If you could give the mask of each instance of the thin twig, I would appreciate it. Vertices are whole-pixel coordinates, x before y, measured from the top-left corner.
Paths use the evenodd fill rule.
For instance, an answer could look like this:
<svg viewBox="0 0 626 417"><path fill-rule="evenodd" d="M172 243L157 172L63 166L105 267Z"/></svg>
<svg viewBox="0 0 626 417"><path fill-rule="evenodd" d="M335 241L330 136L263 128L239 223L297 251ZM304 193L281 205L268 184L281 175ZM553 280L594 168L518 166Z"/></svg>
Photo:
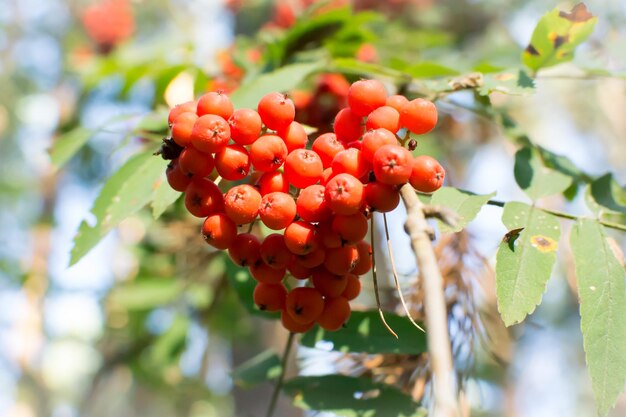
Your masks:
<svg viewBox="0 0 626 417"><path fill-rule="evenodd" d="M417 328L423 332L425 332L423 328L416 323L411 314L405 302L403 294L401 289L397 272L396 268L390 239L389 234L386 213L382 213L387 244L388 252L389 254L393 277L398 295L404 310L411 323Z"/></svg>
<svg viewBox="0 0 626 417"><path fill-rule="evenodd" d="M410 185L406 184L400 190L407 212L406 229L410 237L413 250L415 254L424 293L424 303L426 319L428 350L434 382L434 402L433 417L459 417L458 403L452 378L453 374L451 347L448 326L448 318L443 286L443 280L431 242L427 232L428 224L422 209L423 205Z"/></svg>
<svg viewBox="0 0 626 417"><path fill-rule="evenodd" d="M281 363L281 372L275 385L274 388L269 406L265 417L272 417L275 411L279 394L283 384L286 372L286 368L288 359L293 343L295 333L290 332L287 340L285 348L283 352Z"/></svg>
<svg viewBox="0 0 626 417"><path fill-rule="evenodd" d="M373 213L371 219L370 234L370 238L372 250L372 272L374 288L375 295L378 311L382 322L389 332L398 339L398 335L391 328L387 323L384 316L381 306L379 294L377 277L376 272L375 254L374 245L374 215Z"/></svg>

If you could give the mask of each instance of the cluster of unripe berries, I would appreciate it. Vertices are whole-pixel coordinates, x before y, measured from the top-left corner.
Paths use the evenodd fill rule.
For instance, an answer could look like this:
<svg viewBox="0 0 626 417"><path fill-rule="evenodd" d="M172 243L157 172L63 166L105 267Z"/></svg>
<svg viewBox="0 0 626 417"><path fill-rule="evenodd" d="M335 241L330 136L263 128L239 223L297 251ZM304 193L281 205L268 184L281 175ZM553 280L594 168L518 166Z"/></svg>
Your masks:
<svg viewBox="0 0 626 417"><path fill-rule="evenodd" d="M195 102L184 103L172 109L169 115L172 138L164 149L164 156L172 160L167 169L168 181L174 189L185 192L185 206L192 215L204 218L202 234L206 242L217 249L226 250L237 265L248 267L257 284L253 300L259 308L269 311L280 311L283 325L292 332L305 332L317 323L326 330L338 330L350 316L349 301L358 296L361 287L359 277L369 271L372 265L372 248L365 240L368 230L368 221L373 211L390 212L400 203L399 188L408 183L421 192L433 192L442 185L445 173L437 161L427 156L414 157L395 134L407 130L419 135L429 131L436 125L437 113L434 103L421 99L410 101L401 95L388 96L383 84L375 80L361 80L351 85L348 94L348 106L337 113L334 123L334 131L318 136L307 150L308 137L303 126L294 120L295 108L292 100L279 93L266 94L260 101L257 109L235 109L228 95L212 91ZM257 219L276 232L261 238L253 233L253 224ZM210 178L215 170L222 179L234 183L224 194ZM289 275L300 282L288 291L284 279ZM246 232L239 232L238 226L248 225Z"/></svg>

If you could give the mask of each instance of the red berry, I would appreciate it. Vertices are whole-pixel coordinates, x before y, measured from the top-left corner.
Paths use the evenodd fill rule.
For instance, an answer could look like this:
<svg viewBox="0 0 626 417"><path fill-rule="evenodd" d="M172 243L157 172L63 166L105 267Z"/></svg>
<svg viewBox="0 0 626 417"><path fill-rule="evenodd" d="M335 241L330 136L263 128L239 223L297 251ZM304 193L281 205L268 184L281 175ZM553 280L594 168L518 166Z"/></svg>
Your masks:
<svg viewBox="0 0 626 417"><path fill-rule="evenodd" d="M257 139L250 147L250 159L252 164L256 170L265 172L277 170L284 162L288 153L286 145L280 137L275 135L264 135Z"/></svg>
<svg viewBox="0 0 626 417"><path fill-rule="evenodd" d="M178 159L171 161L166 168L166 172L167 180L171 188L175 190L183 193L192 180L191 177L183 173L181 169L179 164Z"/></svg>
<svg viewBox="0 0 626 417"><path fill-rule="evenodd" d="M327 249L324 263L324 267L330 272L336 275L344 275L353 270L359 262L359 254L357 248L354 246L343 246L338 248L333 248ZM336 295L339 295L343 289L343 287L340 292Z"/></svg>
<svg viewBox="0 0 626 417"><path fill-rule="evenodd" d="M311 280L315 289L317 289L324 297L338 297L345 289L347 282L345 275L337 275L330 272L323 268L318 268L313 272Z"/></svg>
<svg viewBox="0 0 626 417"><path fill-rule="evenodd" d="M365 201L372 210L384 213L394 210L398 205L400 201L400 196L396 186L381 183L376 181L367 184L365 188Z"/></svg>
<svg viewBox="0 0 626 417"><path fill-rule="evenodd" d="M357 213L350 215L337 215L332 219L331 227L334 232L338 234L344 244L355 244L363 239L367 235L368 227L368 222L366 217L361 213Z"/></svg>
<svg viewBox="0 0 626 417"><path fill-rule="evenodd" d="M253 300L255 304L260 310L273 312L274 311L281 311L285 305L287 295L287 291L283 284L267 284L259 282L255 287L253 294Z"/></svg>
<svg viewBox="0 0 626 417"><path fill-rule="evenodd" d="M195 113L190 113L186 112L181 114L173 121L171 125L171 129L172 139L179 145L185 147L190 145L192 140L192 135L193 129L198 117Z"/></svg>
<svg viewBox="0 0 626 417"><path fill-rule="evenodd" d="M261 98L258 104L258 112L263 122L269 129L276 130L287 127L295 119L295 106L291 99L280 93L274 92L275 93L270 93Z"/></svg>
<svg viewBox="0 0 626 417"><path fill-rule="evenodd" d="M259 207L259 215L263 223L269 228L273 230L278 230L286 228L294 219L296 215L296 204L291 195L283 192L274 192L266 194L262 198Z"/></svg>
<svg viewBox="0 0 626 417"><path fill-rule="evenodd" d="M272 192L280 192L289 193L289 184L283 172L276 171L272 171L270 172L266 172L260 177L258 181L257 186L262 196Z"/></svg>
<svg viewBox="0 0 626 417"><path fill-rule="evenodd" d="M230 138L230 129L228 124L224 118L216 115L207 114L198 118L194 125L191 137L191 142L195 148L202 152L209 153L214 153L225 147Z"/></svg>
<svg viewBox="0 0 626 417"><path fill-rule="evenodd" d="M336 154L341 151L345 150L345 146L339 141L334 133L326 133L321 135L313 142L312 146L312 150L318 154L322 162L324 168L330 167L332 161Z"/></svg>
<svg viewBox="0 0 626 417"><path fill-rule="evenodd" d="M230 127L232 140L241 145L248 145L253 143L260 135L262 128L262 122L258 113L251 109L242 108L234 111L234 112L228 121Z"/></svg>
<svg viewBox="0 0 626 417"><path fill-rule="evenodd" d="M410 131L416 134L423 134L429 132L435 127L438 118L437 109L433 103L424 99L418 98L407 103L403 106L400 112L400 125L406 128Z"/></svg>
<svg viewBox="0 0 626 417"><path fill-rule="evenodd" d="M256 262L260 260L260 250L261 244L258 238L254 235L250 233L241 233L235 237L232 243L228 248L228 252L230 257L234 263L240 266L247 266L255 264Z"/></svg>
<svg viewBox="0 0 626 417"><path fill-rule="evenodd" d="M377 80L362 80L354 82L348 91L348 102L352 111L359 116L366 116L376 109L385 105L387 97L387 92L383 84Z"/></svg>
<svg viewBox="0 0 626 417"><path fill-rule="evenodd" d="M330 298L326 299L323 312L319 316L316 321L319 325L319 326L328 331L335 331L340 329L348 320L351 314L351 310L347 298L341 297Z"/></svg>
<svg viewBox="0 0 626 417"><path fill-rule="evenodd" d="M351 175L346 173L337 175L327 182L325 193L325 198L328 202L331 208L335 213L347 215L353 214L359 211L364 201L363 185L358 179Z"/></svg>
<svg viewBox="0 0 626 417"><path fill-rule="evenodd" d="M224 195L224 207L226 215L238 225L249 224L257 217L259 209L259 205L261 201L261 197L258 191L253 187L246 184L242 184L232 188Z"/></svg>
<svg viewBox="0 0 626 417"><path fill-rule="evenodd" d="M407 149L397 145L384 145L376 151L372 162L375 176L378 182L393 185L400 185L408 182L413 168L413 156Z"/></svg>
<svg viewBox="0 0 626 417"><path fill-rule="evenodd" d="M266 237L261 245L260 252L262 260L269 266L276 269L284 269L292 262L293 254L289 252L286 245L284 235L275 233L277 234L271 234Z"/></svg>
<svg viewBox="0 0 626 417"><path fill-rule="evenodd" d="M364 129L362 122L362 118L354 113L350 108L344 108L338 112L335 118L333 128L338 140L344 143L348 143L359 139L363 133Z"/></svg>
<svg viewBox="0 0 626 417"><path fill-rule="evenodd" d="M200 97L197 106L197 112L198 116L202 116L206 114L210 114L217 115L227 120L230 118L233 113L234 109L232 102L226 94L219 92L209 92Z"/></svg>
<svg viewBox="0 0 626 417"><path fill-rule="evenodd" d="M196 101L190 101L174 106L170 111L168 117L168 124L171 126L174 122L178 116L184 113L188 113L195 114L196 110Z"/></svg>
<svg viewBox="0 0 626 417"><path fill-rule="evenodd" d="M372 168L370 163L364 159L362 152L358 149L354 148L349 148L336 154L331 164L331 168L335 174L347 173L357 178L359 178L368 173Z"/></svg>
<svg viewBox="0 0 626 417"><path fill-rule="evenodd" d="M366 129L369 130L383 128L395 133L400 129L400 112L391 106L382 106L371 112L367 118L366 123Z"/></svg>
<svg viewBox="0 0 626 417"><path fill-rule="evenodd" d="M398 112L400 112L403 106L409 102L409 100L405 97L401 95L392 95L387 98L386 103L385 105L391 107L395 108Z"/></svg>
<svg viewBox="0 0 626 417"><path fill-rule="evenodd" d="M331 209L325 199L325 187L321 185L311 185L302 190L299 195L296 202L297 213L304 221L313 222L319 222L329 219L332 215Z"/></svg>
<svg viewBox="0 0 626 417"><path fill-rule="evenodd" d="M409 181L410 183L416 190L427 193L431 193L439 189L443 184L445 177L445 171L438 161L429 156L421 155L414 159L412 167L412 172Z"/></svg>
<svg viewBox="0 0 626 417"><path fill-rule="evenodd" d="M297 188L303 188L316 183L321 179L323 171L322 163L320 158L314 151L303 149L296 149L289 154L285 161L284 172L289 183Z"/></svg>
<svg viewBox="0 0 626 417"><path fill-rule="evenodd" d="M383 146L389 144L393 145L398 143L395 134L388 130L383 128L373 130L369 131L364 134L361 149L363 157L366 161L372 162L375 152Z"/></svg>
<svg viewBox="0 0 626 417"><path fill-rule="evenodd" d="M185 190L185 205L188 211L193 215L197 217L205 217L224 210L224 200L220 189L211 180L203 178L195 178Z"/></svg>
<svg viewBox="0 0 626 417"><path fill-rule="evenodd" d="M314 288L306 287L299 287L290 291L287 296L286 305L286 311L296 323L304 324L313 322L322 314L324 307L324 301L320 292Z"/></svg>
<svg viewBox="0 0 626 417"><path fill-rule="evenodd" d="M277 284L281 283L284 277L286 272L286 268L277 269L270 266L263 262L257 262L249 267L250 272L253 278L257 281L261 283L270 284Z"/></svg>
<svg viewBox="0 0 626 417"><path fill-rule="evenodd" d="M237 232L237 228L234 222L228 218L224 213L216 213L207 217L204 222L202 228L202 234L205 241L215 248L223 250L228 248L236 238Z"/></svg>
<svg viewBox="0 0 626 417"><path fill-rule="evenodd" d="M319 245L315 226L307 222L301 221L295 221L286 228L284 233L286 245L291 252L297 255L305 255L316 250Z"/></svg>
<svg viewBox="0 0 626 417"><path fill-rule="evenodd" d="M250 166L249 154L245 147L235 144L227 145L215 154L215 167L219 175L226 180L231 181L236 181L245 178L248 174Z"/></svg>
<svg viewBox="0 0 626 417"><path fill-rule="evenodd" d="M277 135L281 137L284 141L287 147L289 153L294 150L304 148L308 141L308 137L302 125L298 122L294 121L287 126L278 130Z"/></svg>
<svg viewBox="0 0 626 417"><path fill-rule="evenodd" d="M206 177L213 171L214 165L214 158L209 154L203 153L192 147L187 147L180 153L179 160L180 167L183 173L189 176L194 176L198 178Z"/></svg>

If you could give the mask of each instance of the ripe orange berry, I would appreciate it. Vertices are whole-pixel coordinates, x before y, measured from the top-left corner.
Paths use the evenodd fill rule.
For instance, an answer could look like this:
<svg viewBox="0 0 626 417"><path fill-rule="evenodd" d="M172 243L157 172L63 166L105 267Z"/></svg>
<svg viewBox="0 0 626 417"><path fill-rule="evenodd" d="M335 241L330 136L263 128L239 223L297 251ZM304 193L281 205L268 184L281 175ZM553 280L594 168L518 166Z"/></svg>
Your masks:
<svg viewBox="0 0 626 417"><path fill-rule="evenodd" d="M325 221L319 223L317 227L318 234L320 243L323 247L328 248L334 248L341 247L343 243L341 237L337 233L332 230L332 221Z"/></svg>
<svg viewBox="0 0 626 417"><path fill-rule="evenodd" d="M224 147L215 154L215 167L218 173L224 180L235 181L245 178L248 174L250 166L249 154L243 145L232 144Z"/></svg>
<svg viewBox="0 0 626 417"><path fill-rule="evenodd" d="M445 177L445 170L436 159L426 155L421 155L414 159L412 167L412 172L409 180L411 185L414 188L419 191L427 193L431 193L439 189L443 185Z"/></svg>
<svg viewBox="0 0 626 417"><path fill-rule="evenodd" d="M284 141L287 147L289 153L294 150L304 148L308 141L308 137L304 128L299 122L293 121L287 126L282 128L277 131L277 135L281 137Z"/></svg>
<svg viewBox="0 0 626 417"><path fill-rule="evenodd" d="M202 152L209 153L214 153L218 151L226 145L230 138L230 128L225 119L217 115L207 114L198 118L193 127L191 138L191 142L195 148Z"/></svg>
<svg viewBox="0 0 626 417"><path fill-rule="evenodd" d="M228 248L228 254L235 264L242 266L247 266L252 265L259 261L261 256L260 253L261 244L258 237L250 233L241 233L235 237L232 243Z"/></svg>
<svg viewBox="0 0 626 417"><path fill-rule="evenodd" d="M273 284L257 283L253 293L253 301L261 311L280 311L284 309L287 295L287 290L283 284Z"/></svg>
<svg viewBox="0 0 626 417"><path fill-rule="evenodd" d="M285 238L285 242L288 248L293 254L300 255L305 255L316 250L319 245L315 226L309 223L302 221L295 221L286 227L284 234Z"/></svg>
<svg viewBox="0 0 626 417"><path fill-rule="evenodd" d="M416 134L424 134L432 130L436 125L438 117L437 110L433 102L420 98L419 98L406 103L402 108L400 112L400 125L406 128Z"/></svg>
<svg viewBox="0 0 626 417"><path fill-rule="evenodd" d="M206 114L210 114L217 115L226 120L230 118L234 110L233 104L228 96L221 92L209 92L200 97L197 106L197 112L198 116L202 116Z"/></svg>
<svg viewBox="0 0 626 417"><path fill-rule="evenodd" d="M172 139L179 145L185 147L190 145L192 140L192 135L193 129L198 117L195 113L190 113L186 112L181 114L171 123L171 131Z"/></svg>
<svg viewBox="0 0 626 417"><path fill-rule="evenodd" d="M352 84L348 91L348 103L351 109L356 115L364 117L371 113L374 110L385 105L387 97L387 92L383 84L377 80L359 80Z"/></svg>
<svg viewBox="0 0 626 417"><path fill-rule="evenodd" d="M346 287L341 295L343 297L350 301L358 297L361 291L361 283L357 275L353 274L347 274L347 283Z"/></svg>
<svg viewBox="0 0 626 417"><path fill-rule="evenodd" d="M326 185L331 178L334 177L335 173L333 172L332 168L327 168L323 170L322 177L320 183L321 185L326 186Z"/></svg>
<svg viewBox="0 0 626 417"><path fill-rule="evenodd" d="M345 146L338 140L336 134L332 133L325 133L316 138L312 145L312 151L316 152L319 156L322 162L324 168L330 167L333 159L338 152L345 150Z"/></svg>
<svg viewBox="0 0 626 417"><path fill-rule="evenodd" d="M257 186L262 196L272 192L278 192L289 193L289 184L283 172L277 171L270 171L262 174L258 181Z"/></svg>
<svg viewBox="0 0 626 417"><path fill-rule="evenodd" d="M382 106L371 112L367 118L366 123L366 130L371 130L381 128L387 129L389 131L395 133L400 129L400 112L391 106Z"/></svg>
<svg viewBox="0 0 626 417"><path fill-rule="evenodd" d="M296 323L304 324L313 322L322 314L324 307L324 301L320 292L314 288L306 287L298 287L290 291L287 296L286 303L286 311Z"/></svg>
<svg viewBox="0 0 626 417"><path fill-rule="evenodd" d="M351 314L351 311L349 303L347 299L341 296L334 298L326 299L323 312L316 320L319 326L328 331L335 331L340 329L348 320Z"/></svg>
<svg viewBox="0 0 626 417"><path fill-rule="evenodd" d="M263 223L269 228L273 230L278 230L286 228L294 219L296 215L296 204L290 194L279 192L273 192L263 196L259 206L259 215Z"/></svg>
<svg viewBox="0 0 626 417"><path fill-rule="evenodd" d="M313 321L309 323L300 323L296 322L286 310L281 311L281 322L284 328L289 331L295 333L304 333L311 329L314 326L315 322Z"/></svg>
<svg viewBox="0 0 626 417"><path fill-rule="evenodd" d="M363 240L355 244L359 255L359 261L351 272L352 274L359 275L363 275L371 269L372 265L372 248L370 244Z"/></svg>
<svg viewBox="0 0 626 417"><path fill-rule="evenodd" d="M293 255L287 248L283 234L271 234L266 236L261 245L260 250L261 259L269 266L276 269L284 269L292 262Z"/></svg>
<svg viewBox="0 0 626 417"><path fill-rule="evenodd" d="M297 257L294 257L288 267L288 271L294 278L302 280L308 278L312 275L313 269L305 267L298 261Z"/></svg>
<svg viewBox="0 0 626 417"><path fill-rule="evenodd" d="M277 284L281 283L284 277L286 272L286 268L276 269L278 268L273 268L264 262L258 262L249 266L250 273L255 280L261 283L270 284Z"/></svg>
<svg viewBox="0 0 626 417"><path fill-rule="evenodd" d="M381 183L377 181L368 183L365 187L365 202L373 211L377 211L383 213L389 212L395 209L398 205L400 201L400 194L395 186Z"/></svg>
<svg viewBox="0 0 626 417"><path fill-rule="evenodd" d="M362 122L362 118L354 113L350 108L344 108L338 112L334 120L333 128L338 140L344 143L348 143L359 139L363 133L364 129Z"/></svg>
<svg viewBox="0 0 626 417"><path fill-rule="evenodd" d="M185 191L185 205L188 211L193 215L197 217L205 217L224 210L224 200L220 189L211 180L203 178L195 178L188 186Z"/></svg>
<svg viewBox="0 0 626 417"><path fill-rule="evenodd" d="M353 214L359 211L364 201L363 185L358 179L351 175L346 173L334 176L327 184L325 190L325 198L334 212L338 214L348 215Z"/></svg>
<svg viewBox="0 0 626 417"><path fill-rule="evenodd" d="M253 187L246 184L242 184L232 188L224 195L224 208L226 215L238 225L249 224L257 217L261 200L261 194Z"/></svg>
<svg viewBox="0 0 626 417"><path fill-rule="evenodd" d="M313 272L311 280L315 289L317 289L324 297L337 297L344 291L347 284L347 279L345 275L338 275L331 273L322 267L317 269Z"/></svg>
<svg viewBox="0 0 626 417"><path fill-rule="evenodd" d="M230 246L236 237L237 233L237 228L234 222L228 218L224 213L215 213L206 218L202 226L202 235L206 243L218 249L224 250Z"/></svg>
<svg viewBox="0 0 626 417"><path fill-rule="evenodd" d="M297 214L305 221L310 222L319 222L329 219L332 215L331 209L325 199L325 186L314 184L303 189L298 196L296 203Z"/></svg>
<svg viewBox="0 0 626 417"><path fill-rule="evenodd" d="M320 158L314 151L303 149L296 149L287 156L285 161L284 172L287 179L290 184L297 188L303 188L316 183L321 179L323 171L322 163Z"/></svg>
<svg viewBox="0 0 626 417"><path fill-rule="evenodd" d="M359 261L359 252L355 246L349 245L351 246L344 246L337 248L331 248L327 249L324 263L324 267L330 272L337 275L344 275L350 272L355 268Z"/></svg>
<svg viewBox="0 0 626 417"><path fill-rule="evenodd" d="M325 256L325 250L319 247L311 253L304 255L297 255L295 263L296 263L308 269L312 269L319 266L324 262Z"/></svg>
<svg viewBox="0 0 626 417"><path fill-rule="evenodd" d="M403 106L409 102L409 101L405 96L399 95L392 95L387 98L386 103L385 105L391 107L395 108L398 112L400 112Z"/></svg>
<svg viewBox="0 0 626 417"><path fill-rule="evenodd" d="M408 182L413 168L413 157L410 151L398 145L384 145L375 152L372 163L376 180L379 182L391 185L400 185Z"/></svg>
<svg viewBox="0 0 626 417"><path fill-rule="evenodd" d="M195 114L196 112L196 101L190 101L183 103L179 104L170 109L168 116L168 125L172 126L177 117L184 113L188 113Z"/></svg>
<svg viewBox="0 0 626 417"><path fill-rule="evenodd" d="M295 119L295 107L293 101L283 94L277 92L273 92L262 97L258 104L258 112L263 122L268 128L276 131L289 125Z"/></svg>
<svg viewBox="0 0 626 417"><path fill-rule="evenodd" d="M190 176L184 174L181 169L179 163L177 159L171 161L168 165L166 169L166 174L168 183L172 189L183 193L192 180Z"/></svg>
<svg viewBox="0 0 626 417"><path fill-rule="evenodd" d="M180 168L183 173L189 176L193 176L200 178L210 175L214 167L214 159L211 154L203 153L192 147L188 147L183 149L179 157Z"/></svg>
<svg viewBox="0 0 626 417"><path fill-rule="evenodd" d="M230 127L232 140L241 145L248 145L253 143L260 135L262 128L262 122L258 113L251 109L242 108L234 111L234 112L228 121Z"/></svg>
<svg viewBox="0 0 626 417"><path fill-rule="evenodd" d="M395 134L388 130L383 128L373 130L369 131L364 134L361 149L363 157L366 161L372 162L375 152L383 146L389 144L394 145L398 143Z"/></svg>
<svg viewBox="0 0 626 417"><path fill-rule="evenodd" d="M265 172L270 171L274 171L280 167L284 162L288 153L287 148L284 142L279 136L273 135L263 135L256 140L250 147L250 159L252 164L256 170Z"/></svg>
<svg viewBox="0 0 626 417"><path fill-rule="evenodd" d="M358 212L351 215L336 215L332 220L331 227L334 232L338 234L341 239L343 244L355 244L366 237L368 229L368 220L362 213Z"/></svg>
<svg viewBox="0 0 626 417"><path fill-rule="evenodd" d="M358 149L354 148L349 148L336 154L331 164L332 169L335 174L347 173L357 178L360 178L371 170L371 164L363 158L362 152Z"/></svg>

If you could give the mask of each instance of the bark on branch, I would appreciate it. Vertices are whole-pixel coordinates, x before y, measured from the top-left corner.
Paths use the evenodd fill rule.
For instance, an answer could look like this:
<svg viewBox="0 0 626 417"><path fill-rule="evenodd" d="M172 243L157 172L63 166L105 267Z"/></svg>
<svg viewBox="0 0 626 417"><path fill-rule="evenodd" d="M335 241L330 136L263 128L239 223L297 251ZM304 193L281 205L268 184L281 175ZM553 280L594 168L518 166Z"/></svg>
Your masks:
<svg viewBox="0 0 626 417"><path fill-rule="evenodd" d="M450 338L448 332L447 310L444 295L442 278L429 234L429 226L424 213L423 205L410 185L406 183L401 190L401 195L407 210L407 219L405 227L411 239L412 247L416 257L424 294L425 319L428 338L428 347L434 386L434 400L433 417L459 417L460 415L452 377L453 373Z"/></svg>

